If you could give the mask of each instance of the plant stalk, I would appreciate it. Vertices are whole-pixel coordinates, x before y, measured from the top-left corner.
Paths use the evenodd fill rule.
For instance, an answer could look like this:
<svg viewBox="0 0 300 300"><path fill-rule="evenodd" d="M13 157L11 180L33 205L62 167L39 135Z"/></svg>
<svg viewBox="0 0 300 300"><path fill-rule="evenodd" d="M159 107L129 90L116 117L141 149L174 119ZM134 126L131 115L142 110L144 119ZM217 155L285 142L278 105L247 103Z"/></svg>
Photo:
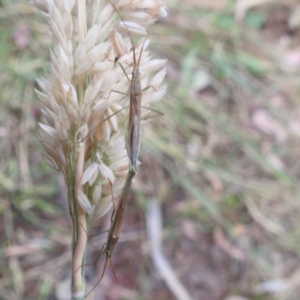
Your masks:
<svg viewBox="0 0 300 300"><path fill-rule="evenodd" d="M77 160L76 170L75 189L75 197L74 201L77 208L77 220L72 224L76 227L72 229L77 231L76 241L73 241L73 250L72 273L72 284L73 298L74 300L81 299L84 295L85 291L84 286L84 268L85 252L87 241L87 229L86 214L84 210L79 206L77 199L81 190L82 192L82 185L81 183L83 171L85 148L85 143L80 143L78 155Z"/></svg>

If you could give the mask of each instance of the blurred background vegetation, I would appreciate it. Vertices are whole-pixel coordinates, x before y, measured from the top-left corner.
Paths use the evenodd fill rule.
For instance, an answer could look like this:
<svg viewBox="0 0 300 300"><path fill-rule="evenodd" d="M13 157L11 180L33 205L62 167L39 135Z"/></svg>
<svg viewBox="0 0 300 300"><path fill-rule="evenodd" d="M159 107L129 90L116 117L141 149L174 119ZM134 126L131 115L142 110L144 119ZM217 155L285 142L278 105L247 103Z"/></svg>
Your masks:
<svg viewBox="0 0 300 300"><path fill-rule="evenodd" d="M168 16L151 28L152 50L156 56L168 59L168 92L164 100L155 107L166 114L144 126L140 168L125 217L122 238L113 256L113 260L119 283L115 283L110 269L98 287L99 299L126 299L160 300L176 299L158 275L151 261L145 226L146 205L149 198L156 197L161 204L163 212L163 250L178 277L193 299L206 300L300 300L300 187L300 6L297 0L280 1L272 0L168 0ZM35 9L22 0L0 0L0 89L1 93L0 128L0 208L1 220L0 299L67 299L65 290L69 290L71 229L68 215L66 193L62 176L49 168L42 160L37 125L40 120L40 104L34 92L35 80L47 72L50 42L46 24ZM91 243L87 255L90 262L106 239L104 234L90 238ZM101 273L102 263L87 268L87 282L96 282ZM109 213L107 220L101 219L92 229L91 235L109 227Z"/></svg>

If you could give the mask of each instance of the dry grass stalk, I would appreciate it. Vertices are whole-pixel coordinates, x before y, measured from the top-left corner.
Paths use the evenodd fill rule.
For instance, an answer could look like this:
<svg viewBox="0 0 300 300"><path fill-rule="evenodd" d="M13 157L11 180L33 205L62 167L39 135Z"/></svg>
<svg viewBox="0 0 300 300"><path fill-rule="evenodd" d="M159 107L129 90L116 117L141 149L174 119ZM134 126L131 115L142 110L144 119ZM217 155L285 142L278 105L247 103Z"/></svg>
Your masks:
<svg viewBox="0 0 300 300"><path fill-rule="evenodd" d="M112 6L109 2L95 1L87 6L83 0L60 1L56 0L32 0L33 4L39 9L48 22L53 45L50 55L49 75L37 80L42 91L36 91L43 104L42 112L44 120L41 126L41 141L44 147L43 158L49 166L63 173L68 189L69 210L73 225L73 299L80 299L84 294L83 268L79 267L83 264L87 238L86 231L94 219L103 216L112 206L111 185L115 199L120 195L128 169L128 158L125 145L125 136L127 125L128 109L120 110L129 105L129 97L125 95L128 91L130 84L121 68L114 60L122 64L128 75L132 73L133 59L132 46L123 24ZM128 27L132 34L143 36L147 35L147 27L156 21L158 14L165 15L164 0L131 0L129 1L112 1L125 20ZM143 93L142 105L147 106L163 97L166 88L161 84L165 76L164 60L150 58L147 51L143 51L140 67L142 86L153 85L157 91L149 89ZM137 55L141 52L142 39L136 48ZM111 90L122 92L117 93Z"/></svg>

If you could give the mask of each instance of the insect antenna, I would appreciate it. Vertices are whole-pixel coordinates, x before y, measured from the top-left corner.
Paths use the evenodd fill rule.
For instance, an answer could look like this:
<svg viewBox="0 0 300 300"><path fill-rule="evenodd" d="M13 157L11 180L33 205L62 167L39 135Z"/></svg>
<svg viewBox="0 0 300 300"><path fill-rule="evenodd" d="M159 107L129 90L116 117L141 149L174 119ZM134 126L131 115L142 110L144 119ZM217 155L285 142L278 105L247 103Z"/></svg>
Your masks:
<svg viewBox="0 0 300 300"><path fill-rule="evenodd" d="M135 49L132 37L128 28L125 21L121 15L119 11L114 4L110 2L110 3L113 7L115 11L116 11L123 23L126 29L132 45L133 53L134 64L136 65L136 60Z"/></svg>

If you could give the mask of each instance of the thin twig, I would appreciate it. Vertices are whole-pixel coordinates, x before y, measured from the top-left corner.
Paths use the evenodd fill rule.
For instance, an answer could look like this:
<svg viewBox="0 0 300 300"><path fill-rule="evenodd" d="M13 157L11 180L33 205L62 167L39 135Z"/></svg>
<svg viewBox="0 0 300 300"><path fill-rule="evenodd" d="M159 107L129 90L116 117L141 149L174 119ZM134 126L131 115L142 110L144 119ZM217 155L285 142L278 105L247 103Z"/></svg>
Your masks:
<svg viewBox="0 0 300 300"><path fill-rule="evenodd" d="M153 197L152 199L148 199L147 214L146 216L147 220L147 228L148 236L150 244L151 252L152 259L155 267L176 299L181 300L193 300L186 289L180 281L173 270L171 266L165 257L163 253L161 244L162 244L161 234L162 232L162 218L161 209L160 205L157 200Z"/></svg>
<svg viewBox="0 0 300 300"><path fill-rule="evenodd" d="M247 207L249 213L254 220L266 230L276 235L281 235L285 233L285 232L281 225L276 223L264 216L260 210L259 210L254 201L250 198L245 198L245 203Z"/></svg>
<svg viewBox="0 0 300 300"><path fill-rule="evenodd" d="M86 213L77 202L78 218L78 222L81 226L77 226L77 230L78 234L73 258L73 284L74 300L78 297L82 297L84 294L84 290L83 263L86 245L87 243L87 236L86 231L87 233L86 222ZM76 193L76 199L77 199L79 191L82 191L82 187L81 183L83 171L84 158L85 148L85 144L81 143L80 145L77 162L76 175L76 187L75 185Z"/></svg>

